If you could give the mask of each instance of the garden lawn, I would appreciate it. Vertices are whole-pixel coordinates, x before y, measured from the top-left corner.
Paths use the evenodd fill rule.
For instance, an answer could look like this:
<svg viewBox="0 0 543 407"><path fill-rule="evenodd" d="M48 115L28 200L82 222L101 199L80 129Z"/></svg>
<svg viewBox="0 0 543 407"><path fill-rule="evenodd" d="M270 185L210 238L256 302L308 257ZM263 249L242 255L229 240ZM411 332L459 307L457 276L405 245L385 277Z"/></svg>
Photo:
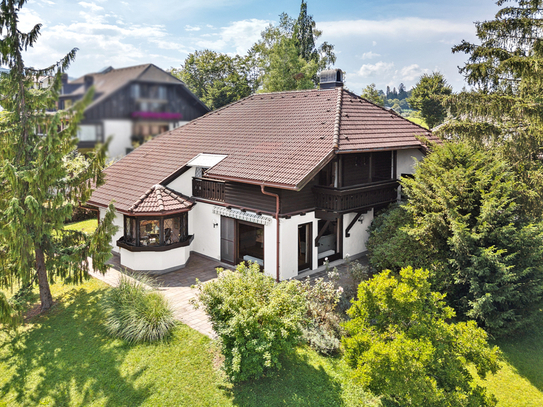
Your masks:
<svg viewBox="0 0 543 407"><path fill-rule="evenodd" d="M0 406L60 405L65 406L263 406L338 406L379 405L377 400L354 385L349 376L349 370L340 358L324 358L304 346L284 359L283 368L261 379L234 386L227 382L219 369L213 342L207 337L180 323L169 341L153 344L128 345L121 340L109 338L102 324L103 317L99 304L106 290L112 289L101 282L93 279L80 286L57 284L52 286L54 299L58 301L49 313L32 319L15 336L0 331Z"/></svg>
<svg viewBox="0 0 543 407"><path fill-rule="evenodd" d="M429 128L428 127L424 119L419 117L414 117L410 116L412 117L405 117L405 118L414 123L425 128Z"/></svg>
<svg viewBox="0 0 543 407"><path fill-rule="evenodd" d="M505 361L501 364L502 368L496 375L489 376L483 383L498 399L498 407L538 407L543 406L543 313L542 311L538 322L531 326L529 331L519 334L514 337L497 341L494 344L500 347L504 355Z"/></svg>
<svg viewBox="0 0 543 407"><path fill-rule="evenodd" d="M90 219L88 220L87 220L71 223L64 226L64 229L69 230L78 230L87 233L93 233L96 228L98 224L98 223L97 219Z"/></svg>

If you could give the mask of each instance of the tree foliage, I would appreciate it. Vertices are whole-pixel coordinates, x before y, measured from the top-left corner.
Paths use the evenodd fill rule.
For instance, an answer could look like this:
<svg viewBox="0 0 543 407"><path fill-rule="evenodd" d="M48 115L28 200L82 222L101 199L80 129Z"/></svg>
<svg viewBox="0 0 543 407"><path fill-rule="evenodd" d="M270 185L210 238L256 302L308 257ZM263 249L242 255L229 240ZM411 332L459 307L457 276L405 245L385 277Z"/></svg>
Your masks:
<svg viewBox="0 0 543 407"><path fill-rule="evenodd" d="M268 92L307 89L315 87L318 83L318 72L331 66L337 60L333 51L334 46L326 42L317 47L317 42L323 33L316 29L314 20L307 12L307 4L302 0L299 17L296 21L285 13L280 15L280 22L278 26L269 25L262 33L262 39L252 47L249 53L257 60L261 71L262 85L262 90Z"/></svg>
<svg viewBox="0 0 543 407"><path fill-rule="evenodd" d="M384 97L379 90L376 89L376 85L373 83L367 86L362 90L361 97L379 106L383 107L385 103L385 99Z"/></svg>
<svg viewBox="0 0 543 407"><path fill-rule="evenodd" d="M224 369L232 381L241 381L261 376L268 369L281 366L279 356L290 349L298 342L301 333L300 327L305 311L304 297L299 293L297 281L284 281L278 284L272 278L261 273L258 264L253 263L248 267L242 262L234 271L218 269L218 278L204 284L198 283L197 304L203 306L220 341L221 350L224 357Z"/></svg>
<svg viewBox="0 0 543 407"><path fill-rule="evenodd" d="M211 109L216 109L254 93L258 85L251 78L251 71L248 59L238 56L233 57L209 50L202 50L189 54L179 69L172 69L172 74L182 80L197 97Z"/></svg>
<svg viewBox="0 0 543 407"><path fill-rule="evenodd" d="M541 68L543 61L543 35L542 28L543 0L501 0L496 3L502 7L493 20L476 23L477 43L463 42L453 48L453 52L468 54L468 61L460 70L474 90L461 92L446 99L446 105L454 119L444 125L440 130L440 134L452 138L459 138L499 152L507 159L512 167L529 187L523 195L524 205L531 207L533 217L541 218L543 211L543 172L540 155L543 144L543 106L541 98L543 83Z"/></svg>
<svg viewBox="0 0 543 407"><path fill-rule="evenodd" d="M38 283L42 310L49 309L53 303L48 283L57 279L78 283L88 277L89 257L95 270L106 271L105 261L111 256L109 243L114 230L112 225L113 207L90 237L81 232L63 230L64 222L71 217L76 207L89 199L94 186L103 183L102 169L105 157L105 148L100 148L86 158L78 155L76 132L85 104L92 100L92 93L88 94L68 111L49 113L55 106L61 87L61 75L75 57L75 49L57 63L44 69L26 68L21 53L35 45L42 25L37 25L28 33L21 33L17 27L19 11L26 1L3 0L0 4L0 63L11 70L0 78L0 104L4 110L0 122L0 178L2 185L0 200L0 288L11 288L17 286L28 288ZM52 86L40 89L34 87L38 77L53 76ZM6 300L4 296L0 301L3 317L7 317Z"/></svg>
<svg viewBox="0 0 543 407"><path fill-rule="evenodd" d="M412 90L411 95L407 100L409 104L412 108L420 111L420 114L430 128L432 128L443 122L446 116L446 111L439 96L447 95L451 95L452 91L452 87L448 85L443 75L439 72L435 72L430 75L424 74Z"/></svg>
<svg viewBox="0 0 543 407"><path fill-rule="evenodd" d="M344 323L349 335L343 339L346 360L355 371L356 377L373 392L392 400L403 406L492 406L497 403L491 396L487 395L484 388L476 384L468 367L474 366L479 376L484 378L490 372L495 373L498 369L499 350L488 346L486 333L472 321L455 323L450 322L455 314L453 309L447 306L443 300L445 295L432 291L428 278L430 272L409 267L401 269L398 277L394 277L390 271L385 271L360 284L357 298L348 312L351 320Z"/></svg>
<svg viewBox="0 0 543 407"><path fill-rule="evenodd" d="M538 311L543 297L543 224L532 222L518 203L518 189L522 187L507 162L493 155L462 143L447 143L441 147L437 147L416 169L414 178L401 180L408 199L404 213L396 214L393 210L373 231L368 244L372 249L372 263L378 267L410 265L432 269L432 281L436 290L446 293L449 302L462 318L474 319L490 333L500 335L528 326ZM404 263L398 265L398 258Z"/></svg>

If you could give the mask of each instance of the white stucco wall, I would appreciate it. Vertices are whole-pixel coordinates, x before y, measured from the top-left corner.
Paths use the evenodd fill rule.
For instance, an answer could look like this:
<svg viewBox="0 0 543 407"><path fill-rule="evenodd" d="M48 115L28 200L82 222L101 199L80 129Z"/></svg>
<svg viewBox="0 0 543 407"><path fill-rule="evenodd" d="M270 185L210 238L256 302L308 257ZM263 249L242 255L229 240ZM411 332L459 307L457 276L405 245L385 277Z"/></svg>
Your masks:
<svg viewBox="0 0 543 407"><path fill-rule="evenodd" d="M189 234L194 234L194 239L192 245L192 250L207 256L220 260L220 216L212 212L214 205L198 202L189 213ZM193 171L192 169L187 172Z"/></svg>
<svg viewBox="0 0 543 407"><path fill-rule="evenodd" d="M120 120L103 120L104 137L106 140L109 136L113 136L109 145L108 154L110 159L121 157L126 155L126 148L131 148L132 146L130 138L132 134L132 121L118 119Z"/></svg>
<svg viewBox="0 0 543 407"><path fill-rule="evenodd" d="M132 252L123 248L119 248L120 260L122 265L133 270L142 271L160 271L167 270L184 266L188 260L190 253L190 246L186 246L168 250L155 252L150 251Z"/></svg>
<svg viewBox="0 0 543 407"><path fill-rule="evenodd" d="M272 217L267 217L271 220L269 224L264 226L264 273L276 279L276 267L277 261L276 253L277 237L276 220Z"/></svg>
<svg viewBox="0 0 543 407"><path fill-rule="evenodd" d="M192 179L195 175L195 167L190 167L187 171L182 174L167 185L167 187L186 196L192 196ZM181 166L184 163L180 163Z"/></svg>
<svg viewBox="0 0 543 407"><path fill-rule="evenodd" d="M115 217L113 221L113 224L118 227L117 231L113 237L111 242L112 250L118 253L120 248L116 245L117 240L123 236L124 232L124 217L120 212L115 212ZM100 221L105 217L106 209L104 208L100 208Z"/></svg>
<svg viewBox="0 0 543 407"><path fill-rule="evenodd" d="M374 212L372 208L371 210L362 215L363 219L360 224L360 218L349 231L350 236L345 238L345 232L347 228L356 215L356 213L348 213L343 216L343 257L350 256L350 257L366 251L366 243L369 236L368 229L374 217Z"/></svg>
<svg viewBox="0 0 543 407"><path fill-rule="evenodd" d="M420 150L416 149L408 149L404 150L398 150L397 155L397 174L398 178L404 173L412 174L414 172L414 168L416 161L421 161L424 156Z"/></svg>
<svg viewBox="0 0 543 407"><path fill-rule="evenodd" d="M318 221L315 217L314 211L303 216L299 215L294 216L289 219L280 219L280 275L282 280L292 278L298 275L298 225L312 222L312 231L313 235L310 240L312 251L312 269L317 268L318 258L318 247L315 247L314 240L318 232Z"/></svg>

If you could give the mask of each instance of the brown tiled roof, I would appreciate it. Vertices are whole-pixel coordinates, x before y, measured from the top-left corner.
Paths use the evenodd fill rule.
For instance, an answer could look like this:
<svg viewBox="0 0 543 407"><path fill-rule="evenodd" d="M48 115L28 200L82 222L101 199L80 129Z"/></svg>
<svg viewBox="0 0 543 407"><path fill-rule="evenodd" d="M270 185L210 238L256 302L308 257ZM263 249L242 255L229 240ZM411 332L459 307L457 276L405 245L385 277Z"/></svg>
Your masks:
<svg viewBox="0 0 543 407"><path fill-rule="evenodd" d="M360 151L389 150L421 146L415 135L431 136L430 132L341 88L323 90L312 90L256 94L207 114L181 127L163 134L144 144L106 170L106 184L94 192L90 202L104 207L114 198L117 209L125 211L152 185L160 183L182 168L199 153L223 154L228 156L207 172L208 176L226 180L233 180L288 189L300 189L337 153ZM339 145L334 150L334 140Z"/></svg>
<svg viewBox="0 0 543 407"><path fill-rule="evenodd" d="M189 210L195 204L192 200L166 187L157 184L148 189L141 197L128 208L128 212L129 212L135 215L150 214L163 214L183 212Z"/></svg>
<svg viewBox="0 0 543 407"><path fill-rule="evenodd" d="M141 81L146 81L154 83L173 83L181 85L185 87L189 93L191 93L182 81L152 64L145 64L117 69L113 69L105 73L92 73L81 77L75 80L70 82L70 86L80 84L80 86L67 95L79 96L85 94L84 80L85 76L93 76L93 85L95 89L95 97L91 104L85 109L89 109L101 102L113 93L129 83L136 80ZM202 105L204 104L195 97Z"/></svg>
<svg viewBox="0 0 543 407"><path fill-rule="evenodd" d="M413 135L420 135L435 141L439 139L431 135L430 131L411 122L392 111L381 108L350 92L344 90L342 101L339 148L340 153L356 150L376 150L383 149L388 150L415 147L419 147L421 143Z"/></svg>

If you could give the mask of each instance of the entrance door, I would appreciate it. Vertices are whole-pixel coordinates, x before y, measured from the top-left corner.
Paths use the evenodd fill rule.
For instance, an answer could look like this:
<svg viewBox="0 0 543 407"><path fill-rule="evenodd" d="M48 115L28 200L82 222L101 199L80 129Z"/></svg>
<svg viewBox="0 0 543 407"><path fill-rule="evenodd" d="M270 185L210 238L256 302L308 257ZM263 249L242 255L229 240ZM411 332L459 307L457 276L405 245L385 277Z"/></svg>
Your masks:
<svg viewBox="0 0 543 407"><path fill-rule="evenodd" d="M235 254L235 231L236 223L235 219L221 216L221 261L232 264L235 264L236 255Z"/></svg>
<svg viewBox="0 0 543 407"><path fill-rule="evenodd" d="M310 269L312 268L312 241L313 237L312 232L312 223L306 223L298 226L298 272Z"/></svg>

